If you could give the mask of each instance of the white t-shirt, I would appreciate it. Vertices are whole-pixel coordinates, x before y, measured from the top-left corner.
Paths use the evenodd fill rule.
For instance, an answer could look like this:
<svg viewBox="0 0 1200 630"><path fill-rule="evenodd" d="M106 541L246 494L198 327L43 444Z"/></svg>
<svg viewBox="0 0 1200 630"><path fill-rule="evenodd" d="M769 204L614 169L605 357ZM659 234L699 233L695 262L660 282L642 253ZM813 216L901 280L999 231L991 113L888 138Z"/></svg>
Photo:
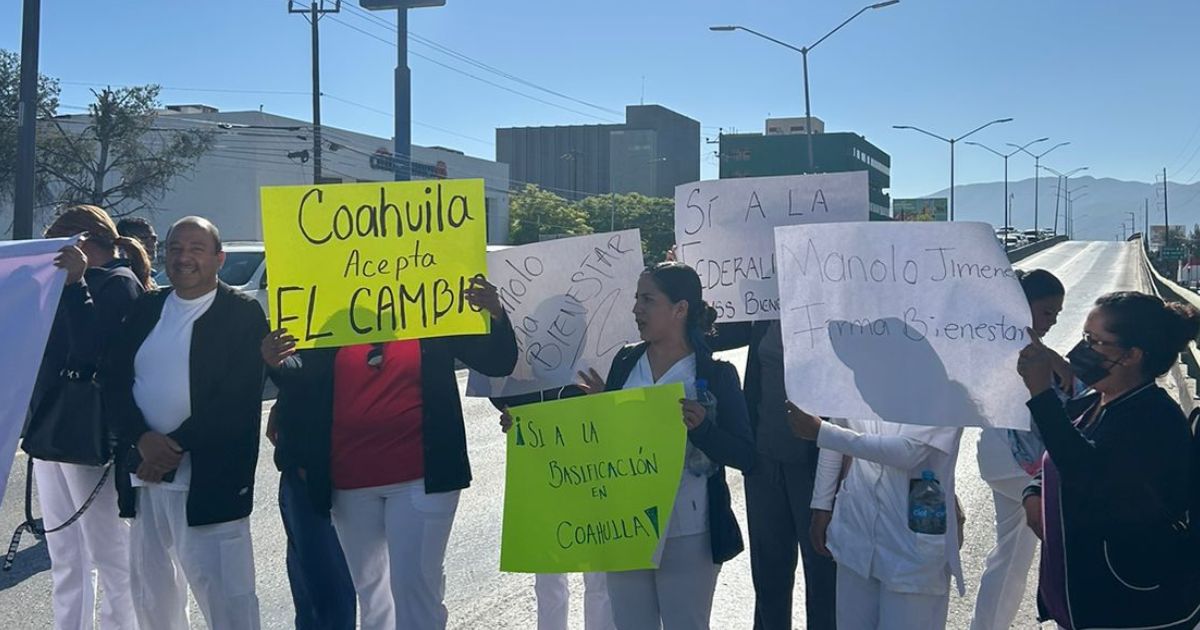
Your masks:
<svg viewBox="0 0 1200 630"><path fill-rule="evenodd" d="M190 368L190 351L194 323L211 307L216 295L216 289L200 297L190 300L180 298L173 292L166 298L160 319L141 346L135 357L133 396L150 429L159 433L168 434L179 428L191 415ZM150 484L131 474L133 486L153 486L165 489L185 491L189 489L191 472L190 455L185 453L172 481L168 483Z"/></svg>
<svg viewBox="0 0 1200 630"><path fill-rule="evenodd" d="M951 576L957 579L960 594L964 591L958 549L957 512L954 498L955 480L954 475L962 428L922 426L875 421L837 420L823 424L816 440L821 452L811 507L834 512L827 536L827 545L837 564L863 576L879 580L886 589L897 592L947 595ZM920 479L924 470L932 470L946 497L947 532L943 535L918 534L908 528L908 500L910 479ZM845 480L837 486L843 453L854 459Z"/></svg>
<svg viewBox="0 0 1200 630"><path fill-rule="evenodd" d="M685 467L683 471L666 534L666 538L706 533L709 529L708 516L707 477L699 477L688 472ZM648 357L644 353L624 384L623 389L630 389L676 383L683 384L687 399L696 400L696 357L691 353L674 364L655 382ZM682 416L677 420L682 423Z"/></svg>

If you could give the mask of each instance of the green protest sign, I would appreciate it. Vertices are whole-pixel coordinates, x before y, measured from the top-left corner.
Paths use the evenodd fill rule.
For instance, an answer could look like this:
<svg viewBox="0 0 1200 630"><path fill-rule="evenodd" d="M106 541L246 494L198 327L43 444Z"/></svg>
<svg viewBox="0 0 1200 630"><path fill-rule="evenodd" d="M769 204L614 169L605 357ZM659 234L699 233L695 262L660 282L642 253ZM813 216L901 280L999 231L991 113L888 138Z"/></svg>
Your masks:
<svg viewBox="0 0 1200 630"><path fill-rule="evenodd" d="M654 553L667 529L682 472L686 436L679 401L685 395L681 384L632 389L517 407L510 410L514 423L508 434L506 486L500 570L512 572L549 573L621 571L654 568Z"/></svg>

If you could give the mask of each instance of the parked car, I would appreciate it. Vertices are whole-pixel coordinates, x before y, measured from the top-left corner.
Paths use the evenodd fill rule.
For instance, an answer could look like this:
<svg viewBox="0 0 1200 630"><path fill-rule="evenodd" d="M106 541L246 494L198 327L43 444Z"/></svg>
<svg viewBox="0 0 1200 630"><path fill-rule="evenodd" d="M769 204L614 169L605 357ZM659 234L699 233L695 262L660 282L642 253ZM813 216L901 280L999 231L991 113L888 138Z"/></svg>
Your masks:
<svg viewBox="0 0 1200 630"><path fill-rule="evenodd" d="M269 314L268 304L267 277L264 245L260 242L227 242L222 245L226 255L226 260L218 275L223 282L248 294L258 302L265 315ZM164 268L155 275L155 282L161 286L169 286L169 279Z"/></svg>

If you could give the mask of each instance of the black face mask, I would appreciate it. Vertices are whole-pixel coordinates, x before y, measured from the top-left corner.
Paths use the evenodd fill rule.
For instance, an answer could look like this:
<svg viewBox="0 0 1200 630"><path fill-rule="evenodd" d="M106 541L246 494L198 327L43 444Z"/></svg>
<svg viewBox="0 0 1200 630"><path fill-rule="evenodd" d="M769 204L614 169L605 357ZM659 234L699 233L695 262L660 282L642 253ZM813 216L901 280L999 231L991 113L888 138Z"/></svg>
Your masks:
<svg viewBox="0 0 1200 630"><path fill-rule="evenodd" d="M1110 365L1118 362L1111 360L1081 340L1067 355L1067 359L1076 377L1089 387L1109 376L1110 372Z"/></svg>

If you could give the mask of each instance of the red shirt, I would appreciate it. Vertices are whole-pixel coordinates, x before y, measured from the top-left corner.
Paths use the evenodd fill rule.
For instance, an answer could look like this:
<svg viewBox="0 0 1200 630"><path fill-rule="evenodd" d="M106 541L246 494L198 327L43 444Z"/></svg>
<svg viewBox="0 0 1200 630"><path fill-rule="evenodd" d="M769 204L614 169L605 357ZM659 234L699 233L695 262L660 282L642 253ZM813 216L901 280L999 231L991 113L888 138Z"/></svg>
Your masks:
<svg viewBox="0 0 1200 630"><path fill-rule="evenodd" d="M415 480L424 477L422 431L423 420L420 341L410 340L383 344L383 361L376 368L367 364L372 345L347 346L337 350L334 369L334 416L331 439L331 466L333 486L337 489L351 489L381 486Z"/></svg>

